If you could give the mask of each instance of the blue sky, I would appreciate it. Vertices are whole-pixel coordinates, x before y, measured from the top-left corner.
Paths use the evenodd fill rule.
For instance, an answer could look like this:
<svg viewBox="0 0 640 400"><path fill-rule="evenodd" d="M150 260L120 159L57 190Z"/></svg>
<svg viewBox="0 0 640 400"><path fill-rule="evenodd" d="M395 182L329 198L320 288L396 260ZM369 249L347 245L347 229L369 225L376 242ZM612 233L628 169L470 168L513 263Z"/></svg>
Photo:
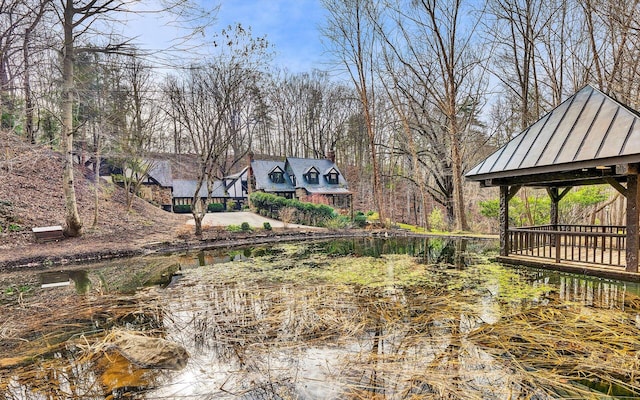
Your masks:
<svg viewBox="0 0 640 400"><path fill-rule="evenodd" d="M268 41L273 45L276 56L275 63L279 66L288 68L292 72L312 71L313 67L323 69L323 51L319 27L323 22L325 13L319 0L222 0L216 24L217 30L225 26L239 22L244 26L251 26L253 35L257 37L266 35Z"/></svg>
<svg viewBox="0 0 640 400"><path fill-rule="evenodd" d="M205 8L220 4L218 16L209 32L219 32L225 27L239 23L244 27L251 27L253 37L266 36L275 54L274 65L285 68L292 72L309 72L314 68L327 69L323 62L323 49L319 27L324 21L325 12L318 0L200 0ZM158 14L131 14L123 27L122 33L127 36L136 36L135 42L141 49L161 51L169 47L169 42L182 34ZM168 64L187 60L175 53L156 54L159 58L168 60ZM152 2L138 3L137 9L153 9Z"/></svg>

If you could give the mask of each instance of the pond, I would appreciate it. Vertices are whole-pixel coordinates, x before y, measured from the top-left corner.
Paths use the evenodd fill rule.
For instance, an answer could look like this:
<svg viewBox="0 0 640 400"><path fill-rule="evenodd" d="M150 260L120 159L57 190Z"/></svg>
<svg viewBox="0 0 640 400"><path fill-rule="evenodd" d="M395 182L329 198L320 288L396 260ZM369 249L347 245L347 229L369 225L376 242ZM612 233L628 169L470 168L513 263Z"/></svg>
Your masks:
<svg viewBox="0 0 640 400"><path fill-rule="evenodd" d="M495 242L442 239L361 238L326 242L311 242L128 259L64 269L0 274L0 399L174 399L487 399L640 398L640 304L638 284L523 268L506 267L490 261L496 246Z"/></svg>

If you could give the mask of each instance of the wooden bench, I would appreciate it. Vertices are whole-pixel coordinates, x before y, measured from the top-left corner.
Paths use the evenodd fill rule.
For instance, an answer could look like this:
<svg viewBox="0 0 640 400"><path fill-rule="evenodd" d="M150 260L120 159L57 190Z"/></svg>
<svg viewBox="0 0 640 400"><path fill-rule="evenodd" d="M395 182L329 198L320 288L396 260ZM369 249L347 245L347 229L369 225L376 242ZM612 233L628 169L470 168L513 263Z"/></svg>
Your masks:
<svg viewBox="0 0 640 400"><path fill-rule="evenodd" d="M64 239L63 228L60 226L49 226L45 227L37 227L31 228L37 241L43 242L48 241L59 240Z"/></svg>

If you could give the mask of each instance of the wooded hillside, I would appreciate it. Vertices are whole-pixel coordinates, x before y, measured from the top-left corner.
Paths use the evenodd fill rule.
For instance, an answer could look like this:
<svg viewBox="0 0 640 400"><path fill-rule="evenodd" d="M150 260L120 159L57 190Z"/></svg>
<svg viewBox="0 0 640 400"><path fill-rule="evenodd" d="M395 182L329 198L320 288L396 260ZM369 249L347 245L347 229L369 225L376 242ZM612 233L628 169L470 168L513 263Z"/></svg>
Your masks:
<svg viewBox="0 0 640 400"><path fill-rule="evenodd" d="M64 188L63 210L51 219L67 225L69 235L80 234L79 219L73 203L86 201L86 188L68 184L74 180L73 155L86 154L88 160L108 159L113 165L145 175L144 159L151 153L194 154L200 186L238 170L249 151L281 157L324 157L332 151L353 192L356 211L377 211L385 223L408 223L428 228L492 231L491 206L496 194L464 181L466 171L588 83L632 108L640 106L640 7L638 1L504 0L441 2L433 1L321 0L327 17L319 32L327 41L326 66L298 74L272 67L273 48L265 37L253 36L248 22L226 27L215 26L215 10L200 10L196 2L177 2L163 11L185 21L202 21L193 15L209 16L178 41L191 45L156 52L141 48L120 34L114 22L131 12L124 0L80 1L4 0L0 16L0 111L2 128L32 144L40 144L60 152L65 159L59 185ZM619 199L608 210L602 206L616 195L608 191L582 206L591 219L618 219ZM537 193L521 193L522 212L516 220L534 221Z"/></svg>
<svg viewBox="0 0 640 400"><path fill-rule="evenodd" d="M2 156L0 160L0 248L7 249L33 242L31 228L36 227L64 224L64 203L61 185L63 162L61 154L41 145L32 145L14 134L0 131L0 149ZM95 195L92 171L76 169L76 180L75 184L80 214L86 226L85 230L88 234L87 240L96 240L125 243L139 237L169 230L168 234L172 234L171 227L184 222L185 218L165 212L140 199L135 200L131 211L127 211L123 189L102 180L98 193L98 222L94 227Z"/></svg>

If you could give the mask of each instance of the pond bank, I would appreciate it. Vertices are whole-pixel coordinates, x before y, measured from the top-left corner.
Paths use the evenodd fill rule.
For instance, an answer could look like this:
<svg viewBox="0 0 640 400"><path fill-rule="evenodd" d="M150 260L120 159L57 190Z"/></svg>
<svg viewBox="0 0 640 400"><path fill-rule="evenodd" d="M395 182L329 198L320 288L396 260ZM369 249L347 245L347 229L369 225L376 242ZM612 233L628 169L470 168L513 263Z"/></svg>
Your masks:
<svg viewBox="0 0 640 400"><path fill-rule="evenodd" d="M229 232L221 230L210 233L201 240L189 239L135 243L111 243L110 247L101 242L86 244L80 249L74 246L67 246L68 243L77 239L68 239L55 243L37 244L31 245L27 255L21 255L21 249L17 248L12 251L15 256L0 262L0 272L4 272L31 269L49 268L55 266L75 264L146 255L186 251L214 249L259 244L274 243L286 241L297 241L309 239L329 239L357 237L424 237L433 235L418 234L401 230L358 230L314 231L288 229L245 233L241 232ZM52 252L48 250L53 244L57 247L69 247L68 251ZM467 237L459 234L451 237ZM492 236L483 238L493 240ZM484 239L473 236L474 239Z"/></svg>

